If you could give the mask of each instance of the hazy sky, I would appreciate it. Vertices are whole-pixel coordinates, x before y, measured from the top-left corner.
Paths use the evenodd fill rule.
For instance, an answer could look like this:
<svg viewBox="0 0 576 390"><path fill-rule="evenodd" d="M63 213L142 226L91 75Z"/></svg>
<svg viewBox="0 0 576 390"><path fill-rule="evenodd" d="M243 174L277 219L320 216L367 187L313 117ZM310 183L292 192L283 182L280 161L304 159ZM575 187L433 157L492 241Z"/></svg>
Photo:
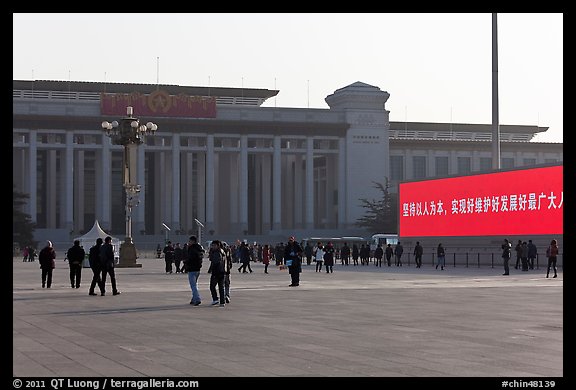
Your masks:
<svg viewBox="0 0 576 390"><path fill-rule="evenodd" d="M336 90L358 81L377 86L391 95L386 105L391 121L450 122L492 124L492 15L488 13L413 13L405 14L285 13L111 14L97 13L69 14L13 14L13 79L32 80L59 80L164 84L198 86L279 89L277 97L269 99L263 106L328 108L324 98ZM498 14L499 124L537 125L550 128L538 141L563 142L563 14Z"/></svg>

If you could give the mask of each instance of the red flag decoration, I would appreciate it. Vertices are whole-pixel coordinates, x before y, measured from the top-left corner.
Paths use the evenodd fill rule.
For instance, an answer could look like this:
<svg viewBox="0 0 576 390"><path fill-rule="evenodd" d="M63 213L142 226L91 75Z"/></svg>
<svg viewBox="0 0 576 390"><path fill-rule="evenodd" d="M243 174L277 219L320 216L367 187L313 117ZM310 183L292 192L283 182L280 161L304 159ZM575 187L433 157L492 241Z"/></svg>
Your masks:
<svg viewBox="0 0 576 390"><path fill-rule="evenodd" d="M134 109L134 113L138 116L154 116L177 117L206 118L216 118L216 97L191 96L183 94L175 95L170 95L166 91L158 90L148 94L143 94L138 92L134 92L129 94L121 93L112 94L101 93L101 115L117 115L122 116L126 115L126 107L131 105Z"/></svg>

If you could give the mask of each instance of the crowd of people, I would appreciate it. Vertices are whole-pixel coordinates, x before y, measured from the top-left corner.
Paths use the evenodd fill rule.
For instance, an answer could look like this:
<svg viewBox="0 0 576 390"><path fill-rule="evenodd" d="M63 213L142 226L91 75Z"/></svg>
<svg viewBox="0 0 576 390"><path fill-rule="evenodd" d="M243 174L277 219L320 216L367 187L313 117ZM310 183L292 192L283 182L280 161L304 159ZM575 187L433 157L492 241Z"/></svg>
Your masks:
<svg viewBox="0 0 576 390"><path fill-rule="evenodd" d="M231 245L219 240L211 240L207 254L195 236L190 236L188 242L181 247L177 242L174 247L169 240L162 251L166 265L164 270L168 274L174 273L186 273L191 291L190 305L199 306L202 302L198 284L205 255L207 255L209 264L211 305L223 307L230 303L230 275L235 263L241 264L237 269L239 273L253 273L250 262L261 262L264 266L264 273L268 275L268 266L272 261L280 268L287 268L290 276L290 287L299 287L303 261L308 265L315 261L315 272L333 273L336 257L340 258L342 265L349 265L351 256L354 265L368 265L372 259L376 266L382 267L382 262L390 268L394 255L396 267L402 267L403 246L399 241L393 249L390 243L384 248L380 245L372 252L368 246L353 244L351 248L345 243L337 250L331 242L318 242L313 246L307 243L303 248L292 235L286 244L281 242L274 246L267 244L262 245L258 244L250 245L244 241ZM111 243L112 239L109 235L103 240L99 237L88 253L89 264L93 274L88 295L96 296L95 289L98 285L101 297L106 295L106 280L109 276L113 295L119 295L114 268L114 251ZM83 263L87 253L76 239L71 247L67 250L66 255L70 271L70 284L72 288L80 289ZM519 240L514 249L516 253L515 269L526 271L533 269L538 250L532 240L525 241ZM56 255L51 241L47 241L45 246L38 255L41 271L42 288L51 288ZM553 239L545 252L548 260L546 278L553 272L553 278L557 278L557 258L559 251L557 241ZM512 256L512 245L507 238L502 245L502 256L505 276L510 274L510 260ZM435 269L444 270L446 253L441 242L436 249ZM424 250L420 242L416 242L413 252L417 269L421 268ZM33 249L27 247L25 252L25 261L34 261Z"/></svg>

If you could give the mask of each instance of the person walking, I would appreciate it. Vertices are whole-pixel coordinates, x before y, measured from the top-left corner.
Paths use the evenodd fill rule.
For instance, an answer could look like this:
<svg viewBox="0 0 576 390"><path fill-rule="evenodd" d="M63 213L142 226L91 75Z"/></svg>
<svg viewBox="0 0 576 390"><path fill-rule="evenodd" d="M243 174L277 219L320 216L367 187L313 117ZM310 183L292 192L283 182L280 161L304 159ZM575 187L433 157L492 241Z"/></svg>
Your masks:
<svg viewBox="0 0 576 390"><path fill-rule="evenodd" d="M172 265L174 261L174 248L172 245L171 241L168 241L166 245L163 250L165 262L165 271L168 275L173 273Z"/></svg>
<svg viewBox="0 0 576 390"><path fill-rule="evenodd" d="M100 256L102 271L102 283L101 296L105 296L106 278L109 274L111 283L113 295L118 295L122 293L117 289L117 283L115 275L114 255L114 251L111 243L112 239L109 235L105 239L103 244L100 249Z"/></svg>
<svg viewBox="0 0 576 390"><path fill-rule="evenodd" d="M285 246L284 255L284 261L288 268L289 273L291 277L291 282L290 287L299 286L300 276L301 271L302 273L301 262L301 257L303 251L301 247L296 241L294 236L290 236L288 244Z"/></svg>
<svg viewBox="0 0 576 390"><path fill-rule="evenodd" d="M275 247L275 258L276 266L280 266L284 264L284 253L285 247L282 241Z"/></svg>
<svg viewBox="0 0 576 390"><path fill-rule="evenodd" d="M52 274L55 267L55 262L56 254L53 247L52 242L48 240L45 247L40 251L39 255L39 259L40 267L42 271L41 278L42 276L42 288L51 288L52 280Z"/></svg>
<svg viewBox="0 0 576 390"><path fill-rule="evenodd" d="M318 242L316 246L315 258L316 260L316 272L322 272L323 265L324 259L324 253L325 255L324 248L321 242Z"/></svg>
<svg viewBox="0 0 576 390"><path fill-rule="evenodd" d="M375 266L377 266L381 267L382 265L382 259L384 255L384 251L380 243L379 245L378 243L377 247L374 252L375 264Z"/></svg>
<svg viewBox="0 0 576 390"><path fill-rule="evenodd" d="M529 269L532 270L534 269L534 261L537 256L537 248L535 244L533 243L531 239L528 242L528 255Z"/></svg>
<svg viewBox="0 0 576 390"><path fill-rule="evenodd" d="M527 242L523 240L521 248L521 263L522 271L528 271L529 269L528 256L528 251L529 251Z"/></svg>
<svg viewBox="0 0 576 390"><path fill-rule="evenodd" d="M246 243L247 242L242 241L240 245L239 252L239 257L241 264L241 265L238 269L238 271L243 273L247 273L246 269L247 267L250 273L252 273L253 272L251 268L250 263L251 258L250 251Z"/></svg>
<svg viewBox="0 0 576 390"><path fill-rule="evenodd" d="M436 268L437 270L439 265L441 266L441 270L444 270L445 262L445 251L443 245L442 247L442 243L439 243L437 249L437 261Z"/></svg>
<svg viewBox="0 0 576 390"><path fill-rule="evenodd" d="M556 239L553 239L550 244L546 252L546 255L548 259L547 271L546 278L550 277L549 276L550 271L551 267L554 272L553 278L557 278L557 267L556 267L559 250Z"/></svg>
<svg viewBox="0 0 576 390"><path fill-rule="evenodd" d="M400 242L399 240L394 250L394 252L396 259L396 266L402 266L402 262L401 258L403 253L403 247Z"/></svg>
<svg viewBox="0 0 576 390"><path fill-rule="evenodd" d="M95 296L97 295L94 291L97 284L103 297L105 291L102 283L101 276L102 268L100 258L100 250L103 243L103 239L99 237L96 240L96 244L89 249L89 262L93 275L89 290L89 296Z"/></svg>
<svg viewBox="0 0 576 390"><path fill-rule="evenodd" d="M414 249L414 253L416 265L416 268L421 268L422 262L423 248L420 244L418 240Z"/></svg>
<svg viewBox="0 0 576 390"><path fill-rule="evenodd" d="M232 252L230 247L225 243L221 241L221 247L225 254L225 265L224 284L225 304L229 304L231 300L230 297L231 271L232 267L233 269L232 258Z"/></svg>
<svg viewBox="0 0 576 390"><path fill-rule="evenodd" d="M324 255L324 263L326 271L326 273L333 273L334 257L335 253L335 249L332 243L333 242L328 242L325 248L324 249L325 254Z"/></svg>
<svg viewBox="0 0 576 390"><path fill-rule="evenodd" d="M368 265L370 254L370 247L364 244L361 244L361 246L359 252L360 261L361 265Z"/></svg>
<svg viewBox="0 0 576 390"><path fill-rule="evenodd" d="M187 272L192 295L190 303L192 305L197 306L201 304L201 299L198 288L198 280L202 266L202 263L205 251L203 247L197 242L197 237L193 235L189 237L186 255L184 261L184 267Z"/></svg>
<svg viewBox="0 0 576 390"><path fill-rule="evenodd" d="M504 243L502 245L502 254L504 269L504 276L509 275L509 261L511 257L511 252L512 248L511 243L507 240L509 239L504 239Z"/></svg>
<svg viewBox="0 0 576 390"><path fill-rule="evenodd" d="M225 307L225 296L224 283L226 255L222 249L219 240L212 240L209 251L210 269L210 284L209 286L212 298L212 306L220 304L220 307ZM215 289L218 288L218 291Z"/></svg>
<svg viewBox="0 0 576 390"><path fill-rule="evenodd" d="M515 269L519 269L520 267L521 260L522 256L522 241L520 240L519 239L515 247L516 256L516 260Z"/></svg>
<svg viewBox="0 0 576 390"><path fill-rule="evenodd" d="M27 246L25 246L22 252L23 256L23 262L28 262L29 254L29 247Z"/></svg>
<svg viewBox="0 0 576 390"><path fill-rule="evenodd" d="M360 252L358 247L357 244L354 243L352 249L352 254L353 262L354 266L358 265L358 259L360 255Z"/></svg>
<svg viewBox="0 0 576 390"><path fill-rule="evenodd" d="M304 249L304 253L306 257L306 264L309 265L311 264L312 260L313 252L313 248L309 241L308 241L305 246Z"/></svg>
<svg viewBox="0 0 576 390"><path fill-rule="evenodd" d="M31 246L29 248L28 256L28 260L29 262L33 262L35 261L36 253L35 249Z"/></svg>
<svg viewBox="0 0 576 390"><path fill-rule="evenodd" d="M342 247L340 251L340 253L342 264L346 265L347 267L349 264L349 260L351 252L351 250L347 243L348 242L344 242Z"/></svg>
<svg viewBox="0 0 576 390"><path fill-rule="evenodd" d="M184 254L183 250L180 245L180 243L176 243L175 245L174 252L174 256L175 272L177 273L181 273L182 271L181 267L181 263L183 259Z"/></svg>
<svg viewBox="0 0 576 390"><path fill-rule="evenodd" d="M393 254L393 250L391 246L391 244L387 244L387 246L385 250L385 254L388 267L392 266L391 265L391 258Z"/></svg>
<svg viewBox="0 0 576 390"><path fill-rule="evenodd" d="M71 288L80 288L82 266L85 256L85 251L80 245L80 240L75 240L72 247L68 248L67 255L69 266L69 272L70 278Z"/></svg>
<svg viewBox="0 0 576 390"><path fill-rule="evenodd" d="M269 244L265 244L262 250L262 261L265 267L264 268L264 273L268 274L268 267L270 263L271 255L271 250Z"/></svg>

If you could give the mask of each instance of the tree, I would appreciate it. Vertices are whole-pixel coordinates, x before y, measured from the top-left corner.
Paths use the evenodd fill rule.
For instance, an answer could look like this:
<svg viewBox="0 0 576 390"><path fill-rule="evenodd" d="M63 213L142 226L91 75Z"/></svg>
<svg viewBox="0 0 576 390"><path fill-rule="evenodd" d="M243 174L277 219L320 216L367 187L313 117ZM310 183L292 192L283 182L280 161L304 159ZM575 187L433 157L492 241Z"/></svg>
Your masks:
<svg viewBox="0 0 576 390"><path fill-rule="evenodd" d="M31 216L22 211L22 207L26 202L29 197L29 195L16 190L15 185L13 188L13 243L18 245L22 248L29 246L36 247L37 243L33 238L34 231L36 227L36 224L32 222Z"/></svg>
<svg viewBox="0 0 576 390"><path fill-rule="evenodd" d="M363 198L359 199L362 207L367 209L366 214L357 220L356 226L364 228L373 233L397 233L397 223L398 201L397 195L389 193L389 181L386 176L384 184L373 181L374 187L378 189L382 192L382 198L378 200L374 199L370 200Z"/></svg>

